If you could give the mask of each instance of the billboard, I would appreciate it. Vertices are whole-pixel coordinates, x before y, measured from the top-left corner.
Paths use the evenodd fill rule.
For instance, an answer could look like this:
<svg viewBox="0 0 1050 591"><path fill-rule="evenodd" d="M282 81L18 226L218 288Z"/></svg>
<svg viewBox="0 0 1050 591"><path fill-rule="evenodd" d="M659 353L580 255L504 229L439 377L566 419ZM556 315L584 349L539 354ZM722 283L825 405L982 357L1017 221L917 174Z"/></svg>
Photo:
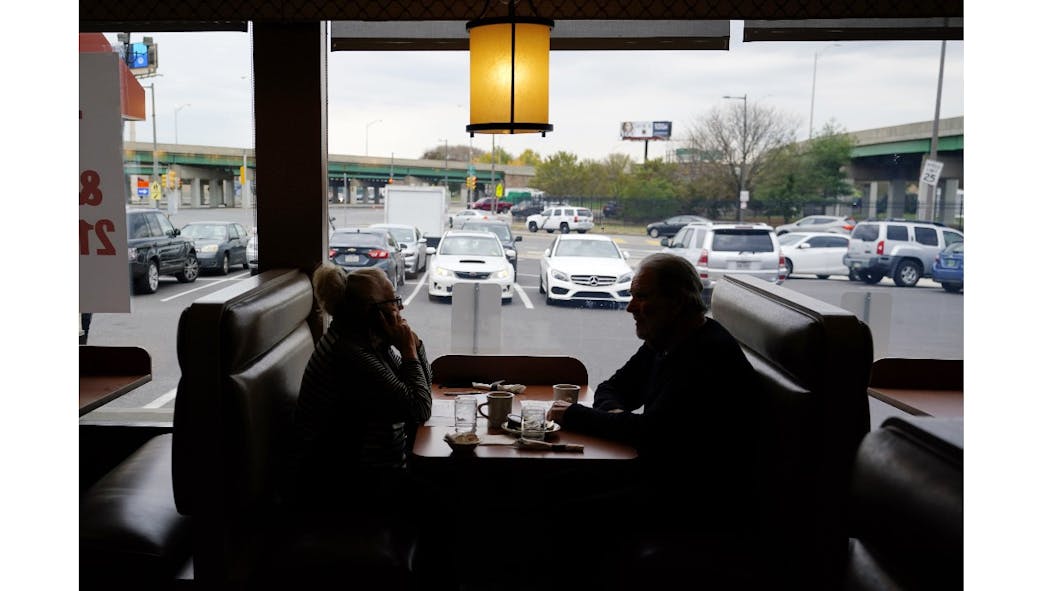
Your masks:
<svg viewBox="0 0 1050 591"><path fill-rule="evenodd" d="M626 140L645 140L654 139L665 140L670 139L671 131L671 121L627 121L621 123L621 139Z"/></svg>

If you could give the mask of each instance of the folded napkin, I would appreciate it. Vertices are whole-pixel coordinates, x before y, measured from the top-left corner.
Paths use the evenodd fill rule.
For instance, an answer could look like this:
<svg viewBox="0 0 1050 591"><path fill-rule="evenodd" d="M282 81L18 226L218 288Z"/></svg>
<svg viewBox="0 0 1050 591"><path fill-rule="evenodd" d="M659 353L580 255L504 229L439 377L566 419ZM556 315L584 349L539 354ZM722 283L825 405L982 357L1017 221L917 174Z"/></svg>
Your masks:
<svg viewBox="0 0 1050 591"><path fill-rule="evenodd" d="M551 443L539 440L525 439L518 439L514 445L520 449L532 449L545 451L583 452L585 447L581 444L555 443Z"/></svg>
<svg viewBox="0 0 1050 591"><path fill-rule="evenodd" d="M526 390L526 386L519 384L503 384L502 380L488 384L489 383L472 382L471 387L484 390L493 391L507 391L516 394L520 394Z"/></svg>

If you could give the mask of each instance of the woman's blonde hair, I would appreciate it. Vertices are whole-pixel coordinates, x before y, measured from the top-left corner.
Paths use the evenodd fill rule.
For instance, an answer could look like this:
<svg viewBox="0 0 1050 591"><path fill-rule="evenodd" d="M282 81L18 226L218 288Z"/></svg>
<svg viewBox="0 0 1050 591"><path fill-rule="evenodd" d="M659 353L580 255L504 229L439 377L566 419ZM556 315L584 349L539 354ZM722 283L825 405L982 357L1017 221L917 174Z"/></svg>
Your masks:
<svg viewBox="0 0 1050 591"><path fill-rule="evenodd" d="M362 315L368 307L383 298L383 287L390 283L384 272L374 268L368 268L348 273L336 265L326 262L321 265L315 270L312 280L315 295L322 310L334 317Z"/></svg>

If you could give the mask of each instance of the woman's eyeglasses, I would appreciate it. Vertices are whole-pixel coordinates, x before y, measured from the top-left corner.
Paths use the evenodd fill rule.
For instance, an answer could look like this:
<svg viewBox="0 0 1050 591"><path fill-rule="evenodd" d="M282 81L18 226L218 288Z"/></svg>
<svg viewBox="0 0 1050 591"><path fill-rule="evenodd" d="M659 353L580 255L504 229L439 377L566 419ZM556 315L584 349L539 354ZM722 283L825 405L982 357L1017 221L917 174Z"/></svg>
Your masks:
<svg viewBox="0 0 1050 591"><path fill-rule="evenodd" d="M382 306L386 304L394 303L399 310L403 310L404 306L402 302L402 298L399 296L392 299L376 302L373 304L376 306Z"/></svg>

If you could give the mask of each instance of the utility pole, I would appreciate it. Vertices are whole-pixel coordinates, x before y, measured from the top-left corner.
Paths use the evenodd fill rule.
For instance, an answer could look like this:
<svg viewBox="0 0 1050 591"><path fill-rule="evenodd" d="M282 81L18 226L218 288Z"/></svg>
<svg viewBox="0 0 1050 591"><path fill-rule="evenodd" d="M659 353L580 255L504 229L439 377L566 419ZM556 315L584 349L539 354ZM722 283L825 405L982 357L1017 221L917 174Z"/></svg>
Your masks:
<svg viewBox="0 0 1050 591"><path fill-rule="evenodd" d="M741 144L742 156L740 174L740 203L738 209L738 221L743 221L743 211L746 206L747 199L746 184L746 177L747 171L746 167L747 153L748 128L747 123L747 94L741 96L722 96L726 99L733 99L742 100L744 109L743 120L743 136Z"/></svg>
<svg viewBox="0 0 1050 591"><path fill-rule="evenodd" d="M151 83L149 87L151 95L152 127L152 133L153 137L152 146L152 162L151 195L151 199L154 183L159 183L159 172L158 161L157 138L156 116L155 95L155 84Z"/></svg>
<svg viewBox="0 0 1050 591"><path fill-rule="evenodd" d="M939 119L943 80L943 76L946 47L946 41L942 40L940 55L939 72L937 86L934 118L932 124L932 132L930 153L927 159L936 161L938 157ZM936 196L937 186L924 183L920 183L920 186L925 188L926 195L923 201L928 219L935 219Z"/></svg>

